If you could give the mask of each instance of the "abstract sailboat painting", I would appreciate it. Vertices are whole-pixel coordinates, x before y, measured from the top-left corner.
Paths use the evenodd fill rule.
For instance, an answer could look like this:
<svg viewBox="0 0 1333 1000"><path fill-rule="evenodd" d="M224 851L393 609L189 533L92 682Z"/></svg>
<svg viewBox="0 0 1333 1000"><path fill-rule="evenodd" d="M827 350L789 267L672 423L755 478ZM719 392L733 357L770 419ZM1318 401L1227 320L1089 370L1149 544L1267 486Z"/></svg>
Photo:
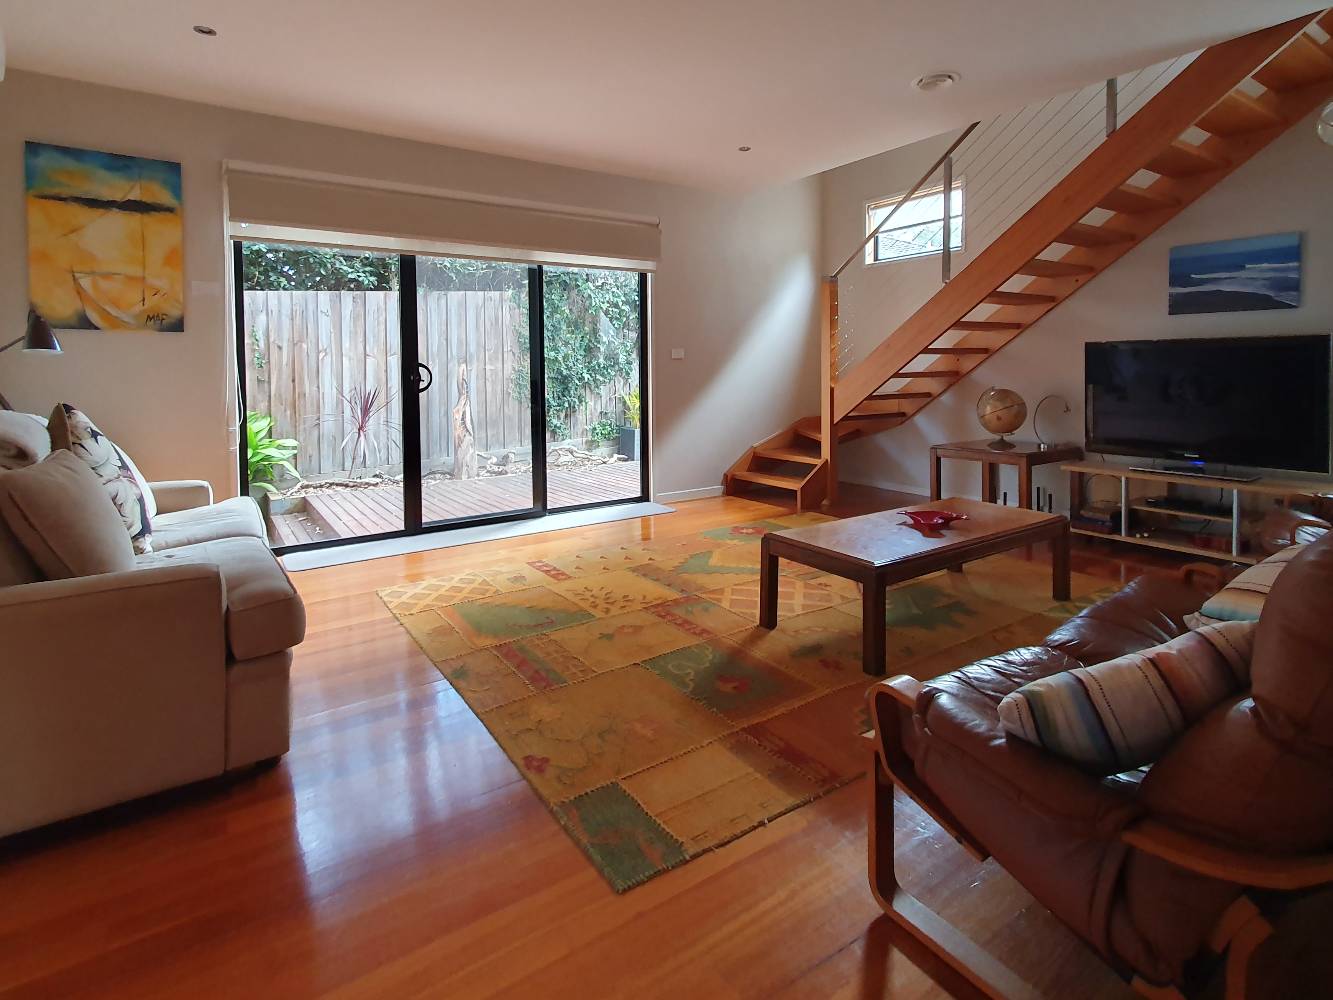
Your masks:
<svg viewBox="0 0 1333 1000"><path fill-rule="evenodd" d="M31 308L56 329L183 331L183 237L180 163L36 143L25 143L25 183L28 235L29 296Z"/></svg>
<svg viewBox="0 0 1333 1000"><path fill-rule="evenodd" d="M1301 300L1301 234L1294 232L1174 247L1170 250L1168 313L1172 315L1297 308Z"/></svg>

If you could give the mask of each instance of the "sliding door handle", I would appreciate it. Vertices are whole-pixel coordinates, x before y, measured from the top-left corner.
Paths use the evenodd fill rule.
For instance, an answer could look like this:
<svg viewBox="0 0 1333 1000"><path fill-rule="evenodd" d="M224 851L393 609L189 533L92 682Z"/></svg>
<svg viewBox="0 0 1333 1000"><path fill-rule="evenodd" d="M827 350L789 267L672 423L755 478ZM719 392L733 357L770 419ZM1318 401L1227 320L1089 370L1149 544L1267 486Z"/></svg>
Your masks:
<svg viewBox="0 0 1333 1000"><path fill-rule="evenodd" d="M418 394L422 394L428 390L433 383L433 372L425 363L417 363L418 372L410 377L415 387Z"/></svg>

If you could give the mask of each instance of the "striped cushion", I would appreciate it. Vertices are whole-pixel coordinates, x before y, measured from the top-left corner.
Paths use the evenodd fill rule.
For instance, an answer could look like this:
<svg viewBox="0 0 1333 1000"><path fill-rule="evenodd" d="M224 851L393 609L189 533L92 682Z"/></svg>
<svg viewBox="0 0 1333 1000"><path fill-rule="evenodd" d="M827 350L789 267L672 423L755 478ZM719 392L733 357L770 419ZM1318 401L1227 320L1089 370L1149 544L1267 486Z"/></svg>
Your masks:
<svg viewBox="0 0 1333 1000"><path fill-rule="evenodd" d="M1299 543L1282 550L1243 572L1205 603L1198 613L1184 617L1185 623L1191 628L1224 621L1257 621L1269 592L1279 573L1305 546Z"/></svg>
<svg viewBox="0 0 1333 1000"><path fill-rule="evenodd" d="M1068 670L1032 681L1007 695L998 707L1001 724L1011 734L1067 758L1099 774L1118 773L1153 762L1175 737L1226 697L1247 685L1255 622L1226 622L1189 632L1166 643L1089 667Z"/></svg>

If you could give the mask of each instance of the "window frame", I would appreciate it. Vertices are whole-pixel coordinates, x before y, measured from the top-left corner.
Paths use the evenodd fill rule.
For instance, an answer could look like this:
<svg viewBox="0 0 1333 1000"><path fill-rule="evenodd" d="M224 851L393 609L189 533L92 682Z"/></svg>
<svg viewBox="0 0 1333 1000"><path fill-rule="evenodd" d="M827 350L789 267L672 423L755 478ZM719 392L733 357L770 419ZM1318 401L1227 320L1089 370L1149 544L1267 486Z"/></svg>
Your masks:
<svg viewBox="0 0 1333 1000"><path fill-rule="evenodd" d="M924 250L918 253L881 258L877 257L878 244L881 237L899 230L915 228L925 224L924 222L914 222L896 226L892 225L868 241L865 247L864 266L876 266L943 255L943 249ZM959 236L957 244L950 246L950 253L962 253L966 244L966 190L965 177L960 176L953 178L952 189L955 196L950 199L950 220L957 219ZM872 213L901 200L908 191L903 191L896 194L868 201L865 205L865 233L868 238L878 223L872 222ZM919 190L906 204L943 194L945 184L941 183ZM956 202L958 207L956 213L952 210Z"/></svg>

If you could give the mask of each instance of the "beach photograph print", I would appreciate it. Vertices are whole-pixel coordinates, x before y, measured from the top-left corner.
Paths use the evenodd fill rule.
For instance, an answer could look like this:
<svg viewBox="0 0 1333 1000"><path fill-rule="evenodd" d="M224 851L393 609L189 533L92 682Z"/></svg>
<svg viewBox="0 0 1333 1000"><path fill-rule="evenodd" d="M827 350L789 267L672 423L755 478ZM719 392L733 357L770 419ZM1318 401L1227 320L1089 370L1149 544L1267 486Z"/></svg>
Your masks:
<svg viewBox="0 0 1333 1000"><path fill-rule="evenodd" d="M1297 308L1300 304L1301 286L1301 233L1286 233L1173 247L1169 256L1169 315Z"/></svg>
<svg viewBox="0 0 1333 1000"><path fill-rule="evenodd" d="M55 329L183 331L183 238L180 163L29 142L25 144L25 188L28 235L29 296L31 308Z"/></svg>

